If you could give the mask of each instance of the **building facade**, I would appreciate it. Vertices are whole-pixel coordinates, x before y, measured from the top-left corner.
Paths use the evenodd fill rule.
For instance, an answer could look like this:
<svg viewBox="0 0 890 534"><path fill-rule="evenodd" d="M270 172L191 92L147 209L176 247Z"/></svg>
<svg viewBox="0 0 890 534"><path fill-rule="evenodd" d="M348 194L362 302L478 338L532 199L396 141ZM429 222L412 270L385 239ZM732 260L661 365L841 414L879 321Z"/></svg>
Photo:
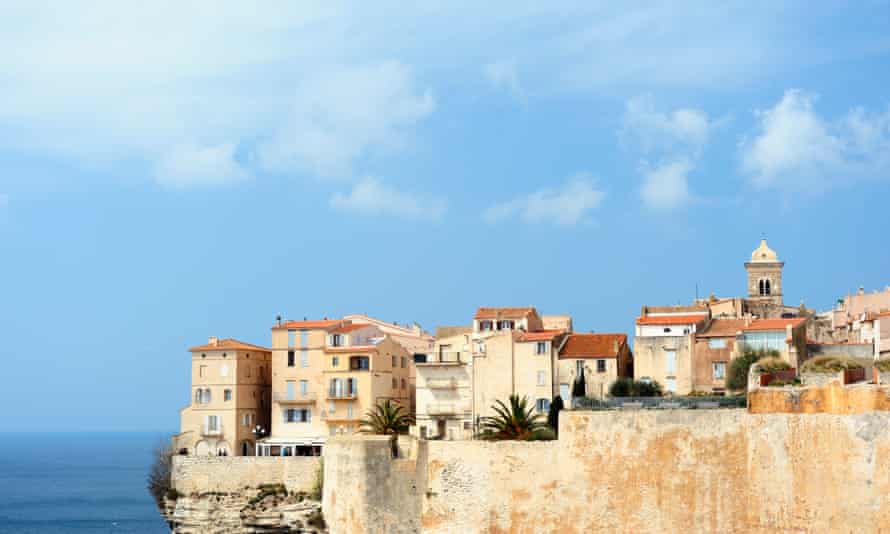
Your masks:
<svg viewBox="0 0 890 534"><path fill-rule="evenodd" d="M666 306L662 307L643 307L641 315L636 320L633 352L634 356L634 378L638 380L649 380L658 382L666 393L683 395L693 391L694 363L693 357L696 333L705 328L710 320L710 310L703 306Z"/></svg>
<svg viewBox="0 0 890 534"><path fill-rule="evenodd" d="M221 339L212 336L207 344L190 348L192 373L191 403L180 411L180 433L173 437L173 448L177 453L196 455L254 455L257 426L269 428L271 350L233 339Z"/></svg>
<svg viewBox="0 0 890 534"><path fill-rule="evenodd" d="M627 342L627 335L618 333L573 333L567 335L559 348L558 361L558 374L559 394L566 406L573 406L575 386L576 381L583 379L585 386L585 396L603 400L608 395L611 386L619 377L632 377L632 355Z"/></svg>
<svg viewBox="0 0 890 534"><path fill-rule="evenodd" d="M416 435L421 438L430 439L472 439L474 433L473 420L473 374L472 327L444 327L438 329L433 351L416 360L417 386Z"/></svg>
<svg viewBox="0 0 890 534"><path fill-rule="evenodd" d="M695 338L693 361L693 379L692 390L699 392L709 392L713 394L724 394L726 390L726 381L732 360L740 354L736 351L737 337L747 322L742 319L712 319L703 329L696 333Z"/></svg>

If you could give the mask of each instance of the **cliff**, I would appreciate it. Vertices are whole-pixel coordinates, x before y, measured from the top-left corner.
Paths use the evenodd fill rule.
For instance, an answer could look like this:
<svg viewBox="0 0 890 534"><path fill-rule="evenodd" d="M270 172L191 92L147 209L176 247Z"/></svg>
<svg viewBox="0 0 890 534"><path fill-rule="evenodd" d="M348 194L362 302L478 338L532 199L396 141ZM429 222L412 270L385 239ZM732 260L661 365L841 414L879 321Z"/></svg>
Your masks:
<svg viewBox="0 0 890 534"><path fill-rule="evenodd" d="M216 492L181 495L174 499L166 498L161 512L174 534L218 534L309 533L314 534L327 532L321 512L321 503L303 494L289 493L282 487L271 489L267 487L226 493Z"/></svg>

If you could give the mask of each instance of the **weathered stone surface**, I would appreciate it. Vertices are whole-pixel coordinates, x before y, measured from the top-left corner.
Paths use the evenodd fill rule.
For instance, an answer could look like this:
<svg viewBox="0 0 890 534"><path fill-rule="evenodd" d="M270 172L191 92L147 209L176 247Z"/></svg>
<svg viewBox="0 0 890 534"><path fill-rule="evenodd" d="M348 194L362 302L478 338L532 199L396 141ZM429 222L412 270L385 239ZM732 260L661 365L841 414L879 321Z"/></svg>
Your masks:
<svg viewBox="0 0 890 534"><path fill-rule="evenodd" d="M854 415L818 414L750 414L742 410L674 410L619 412L564 412L560 419L560 441L548 442L419 442L414 458L392 460L385 440L338 438L326 443L324 509L332 533L485 532L489 533L586 532L881 532L890 521L890 412L877 412Z"/></svg>
<svg viewBox="0 0 890 534"><path fill-rule="evenodd" d="M256 488L263 484L283 484L290 492L311 492L321 465L321 457L251 457L229 456L224 457L212 456L174 456L171 479L173 487L181 493L236 492L249 488Z"/></svg>
<svg viewBox="0 0 890 534"><path fill-rule="evenodd" d="M255 500L258 490L247 490L242 492L193 494L166 501L163 513L173 533L180 534L228 534L241 533L254 534L277 533L323 533L328 531L317 523L321 514L321 503L295 495L285 495L268 496L260 500Z"/></svg>

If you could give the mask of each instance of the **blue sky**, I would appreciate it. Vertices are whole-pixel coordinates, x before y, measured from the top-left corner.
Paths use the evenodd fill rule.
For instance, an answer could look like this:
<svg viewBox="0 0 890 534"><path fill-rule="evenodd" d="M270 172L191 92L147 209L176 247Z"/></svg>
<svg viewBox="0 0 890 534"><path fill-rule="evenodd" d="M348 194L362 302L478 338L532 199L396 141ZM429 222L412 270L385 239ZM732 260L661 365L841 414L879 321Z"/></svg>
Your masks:
<svg viewBox="0 0 890 534"><path fill-rule="evenodd" d="M266 2L259 11L247 2L153 2L150 6L99 1L67 6L0 5L0 113L0 358L7 379L0 393L6 430L176 430L179 408L189 401L188 347L214 335L267 344L275 314L296 318L363 312L398 322L417 320L426 327L466 323L479 305L535 305L544 313L571 313L577 330L629 331L641 305L688 302L695 294L739 295L745 290L743 263L764 233L785 262L785 302L823 309L859 284L871 289L889 285L890 250L881 237L890 220L890 3L747 2L717 6L713 2L575 3L469 2L409 9L399 3Z"/></svg>

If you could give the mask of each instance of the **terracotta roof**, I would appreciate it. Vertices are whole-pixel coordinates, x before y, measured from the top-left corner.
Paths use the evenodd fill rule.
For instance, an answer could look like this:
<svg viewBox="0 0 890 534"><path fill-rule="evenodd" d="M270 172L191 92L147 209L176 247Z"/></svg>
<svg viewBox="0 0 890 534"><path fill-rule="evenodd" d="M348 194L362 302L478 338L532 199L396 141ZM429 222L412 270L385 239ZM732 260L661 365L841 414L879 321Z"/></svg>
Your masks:
<svg viewBox="0 0 890 534"><path fill-rule="evenodd" d="M360 329L365 328L372 325L360 323L354 323L352 324L346 324L337 328L329 331L332 333L348 333L348 332Z"/></svg>
<svg viewBox="0 0 890 534"><path fill-rule="evenodd" d="M618 352L615 345L619 348L627 343L627 335L619 333L591 333L585 334L570 334L568 338L559 353L559 358L591 358L618 357Z"/></svg>
<svg viewBox="0 0 890 534"><path fill-rule="evenodd" d="M522 334L519 340L521 342L544 341L551 340L565 331L561 329L555 329L553 330L542 330L531 332L526 332Z"/></svg>
<svg viewBox="0 0 890 534"><path fill-rule="evenodd" d="M702 337L706 338L711 337L735 337L738 331L742 330L745 324L744 319L714 319L705 330L701 331L696 334L696 337Z"/></svg>
<svg viewBox="0 0 890 534"><path fill-rule="evenodd" d="M708 307L705 305L677 305L673 306L644 306L645 313L679 313L683 312L687 313L704 312L708 312Z"/></svg>
<svg viewBox="0 0 890 534"><path fill-rule="evenodd" d="M672 325L695 324L706 319L706 315L699 314L695 315L685 315L663 316L650 316L638 317L635 324L642 325Z"/></svg>
<svg viewBox="0 0 890 534"><path fill-rule="evenodd" d="M759 331L784 330L788 325L795 327L805 322L806 318L790 318L786 319L757 319L750 323L750 325L741 327L743 331Z"/></svg>
<svg viewBox="0 0 890 534"><path fill-rule="evenodd" d="M276 325L272 327L273 330L280 329L327 329L340 324L344 321L336 319L332 320L325 319L323 320L288 321L286 321L280 325Z"/></svg>
<svg viewBox="0 0 890 534"><path fill-rule="evenodd" d="M206 352L224 350L251 350L271 352L271 349L243 342L232 338L221 339L214 343L210 343L203 345L193 347L188 350L191 352Z"/></svg>
<svg viewBox="0 0 890 534"><path fill-rule="evenodd" d="M534 307L482 307L478 308L474 317L476 319L500 319L504 318L509 319L516 319L525 317L537 313Z"/></svg>

